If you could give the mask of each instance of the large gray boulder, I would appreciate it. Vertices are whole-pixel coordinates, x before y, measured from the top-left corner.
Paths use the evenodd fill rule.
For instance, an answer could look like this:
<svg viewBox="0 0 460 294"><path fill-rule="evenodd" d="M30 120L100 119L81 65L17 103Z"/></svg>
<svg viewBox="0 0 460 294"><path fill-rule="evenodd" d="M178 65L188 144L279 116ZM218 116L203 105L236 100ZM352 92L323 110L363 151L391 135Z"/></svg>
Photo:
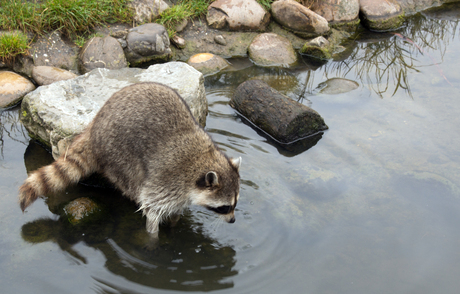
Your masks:
<svg viewBox="0 0 460 294"><path fill-rule="evenodd" d="M135 66L145 62L154 61L162 61L162 62L170 60L172 56L172 52L170 48L170 42L168 34L164 26L154 23L149 23L130 29L126 38L127 46L125 49L125 54L128 61L131 65Z"/></svg>
<svg viewBox="0 0 460 294"><path fill-rule="evenodd" d="M216 29L223 29L235 31L264 31L269 22L270 18L270 14L262 8L262 7L256 0L217 0L208 7L207 20L209 26Z"/></svg>
<svg viewBox="0 0 460 294"><path fill-rule="evenodd" d="M294 0L276 0L271 6L271 12L274 19L286 29L304 38L312 37L320 35L324 35L329 32L329 28L327 20Z"/></svg>
<svg viewBox="0 0 460 294"><path fill-rule="evenodd" d="M404 12L401 7L396 0L360 0L360 9L362 17L362 21L365 26L373 30L381 31L394 30L398 28L403 24L404 20Z"/></svg>
<svg viewBox="0 0 460 294"><path fill-rule="evenodd" d="M140 82L156 82L164 84L173 88L182 96L191 109L192 113L199 123L204 126L206 121L207 107L203 75L192 67L182 62L172 62L150 66L148 69L132 68L126 68L117 70L97 69L71 80L57 82L47 86L43 86L30 93L23 98L21 119L31 137L51 147L53 155L56 158L65 151L73 136L82 132L91 121L108 98L123 87Z"/></svg>
<svg viewBox="0 0 460 294"><path fill-rule="evenodd" d="M105 38L97 37L90 38L83 47L79 56L79 67L82 74L86 73L96 68L118 69L128 67L128 64L122 47L116 39L110 36L103 37Z"/></svg>

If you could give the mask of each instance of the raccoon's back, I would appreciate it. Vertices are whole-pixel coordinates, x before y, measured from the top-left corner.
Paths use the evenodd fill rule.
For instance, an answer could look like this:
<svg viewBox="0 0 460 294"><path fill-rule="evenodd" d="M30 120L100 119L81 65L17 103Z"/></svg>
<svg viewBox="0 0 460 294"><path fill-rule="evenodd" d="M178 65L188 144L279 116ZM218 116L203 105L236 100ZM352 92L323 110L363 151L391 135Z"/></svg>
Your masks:
<svg viewBox="0 0 460 294"><path fill-rule="evenodd" d="M132 195L137 194L137 189L149 174L148 164L154 159L160 160L169 153L164 146L172 146L185 138L195 138L198 132L203 132L192 115L187 105L177 92L166 86L155 83L141 83L125 87L110 98L95 117L91 131L91 140L93 151L104 174L122 190L127 194Z"/></svg>

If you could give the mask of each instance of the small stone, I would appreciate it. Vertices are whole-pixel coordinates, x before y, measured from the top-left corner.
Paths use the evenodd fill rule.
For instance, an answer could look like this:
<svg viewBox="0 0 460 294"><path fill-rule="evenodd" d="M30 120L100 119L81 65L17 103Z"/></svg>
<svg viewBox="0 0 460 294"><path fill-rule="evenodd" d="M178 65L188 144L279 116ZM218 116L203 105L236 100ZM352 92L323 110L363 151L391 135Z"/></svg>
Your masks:
<svg viewBox="0 0 460 294"><path fill-rule="evenodd" d="M219 35L218 35L214 37L214 41L218 44L223 46L227 45L227 43L224 37L225 36Z"/></svg>
<svg viewBox="0 0 460 294"><path fill-rule="evenodd" d="M265 10L262 7L256 0L217 0L208 7L207 20L209 26L216 29L226 29L234 31L264 31L269 22L270 18L270 14Z"/></svg>
<svg viewBox="0 0 460 294"><path fill-rule="evenodd" d="M300 36L305 38L318 36L319 35L323 35L329 32L329 26L327 20L294 0L278 0L273 3L271 7L272 16L277 22L287 29Z"/></svg>
<svg viewBox="0 0 460 294"><path fill-rule="evenodd" d="M175 31L179 33L180 32L184 30L188 23L188 20L187 19L183 19L180 23L176 25L175 30Z"/></svg>
<svg viewBox="0 0 460 294"><path fill-rule="evenodd" d="M69 71L62 69L50 66L35 66L32 71L32 77L38 85L48 85L58 81L71 79L77 77L77 75Z"/></svg>
<svg viewBox="0 0 460 294"><path fill-rule="evenodd" d="M170 7L165 1L161 0L134 0L129 2L128 6L134 10L134 16L133 18L136 23L140 23L151 22L155 19L164 11Z"/></svg>
<svg viewBox="0 0 460 294"><path fill-rule="evenodd" d="M360 12L361 10L363 24L367 27L374 30L383 31L399 29L404 21L404 12L401 7L396 0L360 0Z"/></svg>
<svg viewBox="0 0 460 294"><path fill-rule="evenodd" d="M316 38L305 43L300 52L307 55L311 56L315 58L324 60L325 59L330 59L332 58L332 54L330 51L329 45L330 45L328 40L321 36Z"/></svg>
<svg viewBox="0 0 460 294"><path fill-rule="evenodd" d="M13 72L7 71L0 71L0 108L8 108L14 106L19 103L24 96L35 89L35 87L33 83L27 79Z"/></svg>
<svg viewBox="0 0 460 294"><path fill-rule="evenodd" d="M122 38L122 39L126 38L127 34L128 34L128 30L127 29L123 29L123 30L112 31L109 35L117 39Z"/></svg>
<svg viewBox="0 0 460 294"><path fill-rule="evenodd" d="M256 65L263 66L278 66L287 67L297 62L297 55L290 41L286 38L273 33L264 33L256 36L250 45L248 49L250 58Z"/></svg>
<svg viewBox="0 0 460 294"><path fill-rule="evenodd" d="M114 38L110 36L107 36L103 38L98 37L94 37L87 42L82 49L80 55L80 70L82 73L86 73L96 68L120 69L128 66L124 53L123 49L118 41Z"/></svg>
<svg viewBox="0 0 460 294"><path fill-rule="evenodd" d="M92 200L87 197L82 197L72 201L65 206L64 209L69 222L74 225L79 224L84 221L91 216L92 217L96 213L101 211L100 207Z"/></svg>
<svg viewBox="0 0 460 294"><path fill-rule="evenodd" d="M168 61L172 56L172 52L170 48L170 40L167 32L164 26L154 23L148 23L134 28L130 30L126 38L127 44L125 51L126 57L130 64L135 66L145 62L154 61Z"/></svg>
<svg viewBox="0 0 460 294"><path fill-rule="evenodd" d="M358 88L360 86L357 82L350 80L342 78L331 78L326 81L319 84L317 88L321 94L339 94L349 92L354 90Z"/></svg>
<svg viewBox="0 0 460 294"><path fill-rule="evenodd" d="M127 44L126 40L122 38L118 38L117 40L120 44L120 45L123 49L127 48Z"/></svg>
<svg viewBox="0 0 460 294"><path fill-rule="evenodd" d="M176 35L171 39L171 41L174 45L180 49L181 49L185 48L186 44L185 39L183 39L183 38Z"/></svg>
<svg viewBox="0 0 460 294"><path fill-rule="evenodd" d="M328 23L332 25L346 23L354 23L359 17L359 0L324 0L322 1L314 1L311 6L310 9L314 12L320 15L326 19Z"/></svg>
<svg viewBox="0 0 460 294"><path fill-rule="evenodd" d="M226 60L219 56L209 53L200 53L194 55L186 62L204 75L209 75L214 74L224 69L230 65Z"/></svg>

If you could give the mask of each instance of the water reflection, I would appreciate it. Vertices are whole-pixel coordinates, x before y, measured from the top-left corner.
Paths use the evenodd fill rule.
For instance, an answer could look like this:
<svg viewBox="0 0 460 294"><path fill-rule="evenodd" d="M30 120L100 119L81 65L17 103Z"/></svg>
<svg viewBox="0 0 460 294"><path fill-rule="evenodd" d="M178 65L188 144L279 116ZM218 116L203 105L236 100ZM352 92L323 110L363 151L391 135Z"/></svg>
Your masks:
<svg viewBox="0 0 460 294"><path fill-rule="evenodd" d="M3 149L6 136L10 140L12 140L20 143L26 145L29 140L27 133L22 125L19 120L19 107L15 107L15 108L7 110L0 110L0 160L4 159L4 154Z"/></svg>
<svg viewBox="0 0 460 294"><path fill-rule="evenodd" d="M228 278L239 273L233 269L235 262L235 252L230 246L223 246L203 232L201 223L194 221L189 212L184 215L174 229L164 226L160 230L161 247L153 252L144 251L143 247L148 238L145 228L145 220L140 213L135 213L138 207L114 190L79 185L68 189L64 192L46 195L45 201L49 209L58 218L42 218L22 225L22 238L29 243L55 242L61 250L69 254L76 264L87 264L87 257L74 249L74 245L81 242L101 252L106 258L105 266L110 272L142 285L157 288L186 291L205 291L229 288L234 285ZM105 213L95 221L74 226L69 223L64 212L64 206L69 202L82 196L92 198L102 209ZM53 161L51 154L32 140L23 156L28 173ZM100 280L99 282L123 292L118 286Z"/></svg>
<svg viewBox="0 0 460 294"><path fill-rule="evenodd" d="M392 33L376 33L361 29L356 32L352 38L355 40L355 48L343 62L331 62L325 65L321 70L326 77L346 77L350 75L357 78L381 98L395 95L397 91L403 90L412 98L411 81L408 79L409 71L413 73L420 73L427 67L436 72L438 79L443 79L450 85L448 78L444 76L439 66L443 61L444 55L451 39L455 38L458 25L458 19L452 20L442 20L430 17L428 10L423 16L415 16L408 19L404 28ZM433 64L420 64L418 60L420 55L427 55ZM308 76L305 84L311 83Z"/></svg>
<svg viewBox="0 0 460 294"><path fill-rule="evenodd" d="M88 264L88 259L84 253L80 252L73 247L77 244L82 243L102 253L105 258L105 268L114 274L141 285L163 289L187 291L208 291L229 288L233 287L233 282L229 278L238 274L233 268L235 264L235 252L233 248L223 245L204 234L201 228L202 224L195 222L187 212L173 230L164 225L160 231L161 246L153 252L149 252L142 249L144 243L148 238L145 228L145 222L140 213L135 214L136 208L135 204L114 193L108 194L106 190L97 191L80 187L62 194L53 196L55 200L49 202L49 209L60 216L56 219L44 218L27 223L22 226L22 236L25 241L30 243L55 242L62 251L67 253L76 264ZM104 218L97 222L89 222L82 225L72 226L63 214L62 203L56 204L56 199L63 200L70 198L81 197L81 195L89 196L103 206L109 213ZM99 282L109 284L111 289L124 290L116 285L100 280Z"/></svg>

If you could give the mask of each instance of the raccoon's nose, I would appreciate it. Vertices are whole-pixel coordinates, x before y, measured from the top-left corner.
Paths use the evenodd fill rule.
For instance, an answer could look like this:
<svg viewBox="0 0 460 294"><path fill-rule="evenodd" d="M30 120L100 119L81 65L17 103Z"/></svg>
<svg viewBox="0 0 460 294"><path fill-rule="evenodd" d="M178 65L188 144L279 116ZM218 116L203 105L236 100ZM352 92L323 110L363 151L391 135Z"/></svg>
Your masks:
<svg viewBox="0 0 460 294"><path fill-rule="evenodd" d="M228 219L228 223L234 223L235 221L235 217L232 217L229 221Z"/></svg>

